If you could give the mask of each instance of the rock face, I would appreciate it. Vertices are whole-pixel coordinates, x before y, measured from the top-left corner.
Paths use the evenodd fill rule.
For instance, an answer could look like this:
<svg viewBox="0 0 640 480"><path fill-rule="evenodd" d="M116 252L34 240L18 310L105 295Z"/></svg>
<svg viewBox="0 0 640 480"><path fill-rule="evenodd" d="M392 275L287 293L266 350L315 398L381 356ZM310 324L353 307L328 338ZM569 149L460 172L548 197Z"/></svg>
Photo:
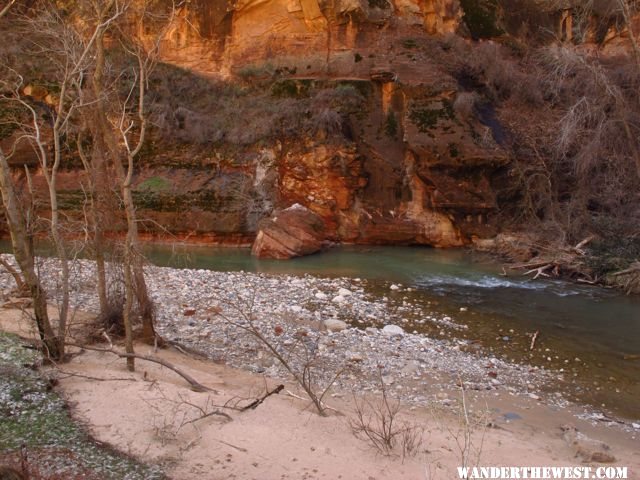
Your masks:
<svg viewBox="0 0 640 480"><path fill-rule="evenodd" d="M489 103L474 103L463 69L454 73L448 64L457 62L456 42L444 35L464 31L479 38L520 30L524 22L543 22L529 12L540 12L547 26L572 31L564 22L573 1L521 0L522 8L508 8L508 0L338 0L334 2L311 0L193 0L183 5L161 44L161 59L189 73L179 83L177 70L168 70L160 83L168 82L165 117L173 117L168 129L156 133L137 159L133 196L142 219L142 235L161 236L167 231L176 237L205 242L249 245L255 238L253 253L261 257L284 258L316 252L324 241L364 244L427 245L437 247L456 247L494 237L498 233L496 179L509 168L508 133ZM11 160L17 180L25 184L24 165L29 166L38 204L46 208L48 200L46 183L29 142L0 138L3 149L16 151ZM58 174L60 209L82 220L85 178L77 162ZM339 134L333 136L298 128L302 117L311 118L320 111ZM334 108L347 90L362 98L358 108L345 112ZM48 91L33 84L23 94L47 103ZM320 91L326 102L314 108L295 109ZM118 233L126 225L124 217L115 217L108 227ZM289 118L287 128L259 135ZM237 92L225 100L224 89ZM225 104L228 110L211 120ZM210 79L225 79L224 87ZM302 207L281 210L296 203Z"/></svg>
<svg viewBox="0 0 640 480"><path fill-rule="evenodd" d="M164 60L201 73L230 75L241 70L248 65L258 69L272 59L287 58L288 67L312 75L331 73L346 74L354 70L353 51L360 51L362 56L376 50L374 40L381 28L392 26L400 31L415 29L428 34L443 34L455 32L463 15L458 0L340 0L333 2L314 0L242 0L235 2L228 0L193 0L180 8L175 23L165 36L161 51ZM357 68L365 71L367 61Z"/></svg>
<svg viewBox="0 0 640 480"><path fill-rule="evenodd" d="M319 216L308 209L298 204L293 205L261 223L252 248L252 255L262 258L285 259L316 253L321 249L324 239L324 222Z"/></svg>

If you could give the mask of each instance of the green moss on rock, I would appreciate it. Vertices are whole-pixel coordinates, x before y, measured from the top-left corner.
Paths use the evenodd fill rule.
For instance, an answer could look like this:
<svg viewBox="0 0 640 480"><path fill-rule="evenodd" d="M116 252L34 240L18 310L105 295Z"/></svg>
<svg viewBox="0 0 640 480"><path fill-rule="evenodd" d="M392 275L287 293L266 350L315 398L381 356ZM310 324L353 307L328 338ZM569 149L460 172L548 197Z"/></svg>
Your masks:
<svg viewBox="0 0 640 480"><path fill-rule="evenodd" d="M453 120L455 116L451 102L444 99L439 107L435 101L432 105L424 107L416 107L410 110L409 119L417 126L420 132L426 132L435 128L441 119L448 120Z"/></svg>
<svg viewBox="0 0 640 480"><path fill-rule="evenodd" d="M140 191L159 192L165 191L171 188L172 184L170 180L160 176L156 176L147 179L139 184L136 189Z"/></svg>

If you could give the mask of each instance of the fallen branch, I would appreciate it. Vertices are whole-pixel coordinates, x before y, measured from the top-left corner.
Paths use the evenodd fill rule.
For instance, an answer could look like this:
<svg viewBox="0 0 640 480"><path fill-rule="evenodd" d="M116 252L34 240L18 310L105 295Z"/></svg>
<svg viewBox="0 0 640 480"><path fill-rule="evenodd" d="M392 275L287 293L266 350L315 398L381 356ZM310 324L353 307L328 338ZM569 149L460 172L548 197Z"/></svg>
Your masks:
<svg viewBox="0 0 640 480"><path fill-rule="evenodd" d="M274 394L278 394L284 389L284 385L281 384L272 390L265 393L262 397L255 400L251 403L241 408L240 411L245 411L251 409L255 409L267 399L270 396Z"/></svg>
<svg viewBox="0 0 640 480"><path fill-rule="evenodd" d="M223 444L245 453L249 451L245 448L236 446L230 443L226 442L222 440L217 439L218 442L222 444Z"/></svg>
<svg viewBox="0 0 640 480"><path fill-rule="evenodd" d="M530 350L533 350L535 345L536 340L539 334L539 331L537 331L533 334L530 346Z"/></svg>
<svg viewBox="0 0 640 480"><path fill-rule="evenodd" d="M206 413L199 417L188 421L186 421L180 426L182 427L186 425L194 423L214 415L221 416L225 418L229 421L233 420L231 416L226 413L219 410L215 410L210 412Z"/></svg>
<svg viewBox="0 0 640 480"><path fill-rule="evenodd" d="M582 256L584 256L586 252L583 249L583 247L592 241L595 237L595 235L590 235L574 246L571 250L571 251L576 253Z"/></svg>
<svg viewBox="0 0 640 480"><path fill-rule="evenodd" d="M552 263L549 263L545 265L537 268L534 268L528 271L522 275L527 276L535 272L535 274L533 278L534 280L541 276L547 277L551 276L548 274L543 272L554 266Z"/></svg>
<svg viewBox="0 0 640 480"><path fill-rule="evenodd" d="M640 274L640 262L634 262L629 268L611 274L611 276L616 277L620 276L636 274Z"/></svg>
<svg viewBox="0 0 640 480"><path fill-rule="evenodd" d="M211 361L208 357L197 350L193 348L184 345L178 342L171 340L165 340L166 343L172 346L177 350L184 354L193 358L200 359L205 359Z"/></svg>
<svg viewBox="0 0 640 480"><path fill-rule="evenodd" d="M86 379L94 381L137 381L137 378L125 378L121 377L107 378L95 377L67 371L61 369L57 367L55 368L62 374L67 376L58 378L63 380L67 378L77 377Z"/></svg>
<svg viewBox="0 0 640 480"><path fill-rule="evenodd" d="M532 261L530 262L511 265L508 266L508 268L513 270L522 269L535 269L546 266L550 263L549 260L535 260L537 261Z"/></svg>
<svg viewBox="0 0 640 480"><path fill-rule="evenodd" d="M288 390L285 390L286 394L294 398L305 401L309 401L309 399L297 395ZM323 403L323 408L330 410L342 415L342 414L343 413L338 410Z"/></svg>
<svg viewBox="0 0 640 480"><path fill-rule="evenodd" d="M159 364L173 371L184 379L189 383L192 390L196 392L211 392L218 393L218 392L201 384L192 377L172 364L160 358L144 355L132 353L127 353L118 351L112 348L108 349L94 347L90 347L83 345L69 343L68 345L88 350L114 354L121 358L134 358L150 362Z"/></svg>

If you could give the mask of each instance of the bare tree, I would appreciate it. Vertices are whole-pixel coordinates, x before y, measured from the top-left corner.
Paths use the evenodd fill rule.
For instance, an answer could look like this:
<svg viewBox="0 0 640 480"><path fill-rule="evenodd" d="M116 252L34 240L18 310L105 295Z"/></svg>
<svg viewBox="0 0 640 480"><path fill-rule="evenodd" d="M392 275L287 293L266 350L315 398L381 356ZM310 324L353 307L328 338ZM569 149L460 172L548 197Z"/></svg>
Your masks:
<svg viewBox="0 0 640 480"><path fill-rule="evenodd" d="M4 153L0 147L0 190L7 219L13 249L16 260L21 270L25 283L28 287L34 303L34 313L37 329L47 355L54 359L58 360L62 358L63 352L59 352L59 343L50 322L47 309L47 296L36 273L32 243L29 237L25 219L14 186L10 168Z"/></svg>
<svg viewBox="0 0 640 480"><path fill-rule="evenodd" d="M97 290L101 312L104 316L109 311L105 255L104 227L107 207L111 195L108 170L108 158L119 155L107 118L107 104L109 95L105 88L104 74L106 65L106 60L104 38L106 33L125 12L125 6L114 0L87 2L85 15L93 25L92 46L93 65L89 76L90 89L81 88L78 93L85 103L92 104L92 108L83 111L83 126L77 140L77 149L88 177L90 202L89 207L92 224L92 233L97 275ZM83 142L88 136L92 142L90 155L83 150ZM88 130L86 135L83 130Z"/></svg>
<svg viewBox="0 0 640 480"><path fill-rule="evenodd" d="M12 86L10 95L3 94L2 99L17 104L24 113L25 119L15 119L22 132L14 142L29 141L39 161L39 166L47 185L50 209L49 230L61 268L61 282L57 331L58 347L57 352L60 357L64 357L64 347L69 311L70 274L68 253L63 236L58 199L57 180L62 160L65 138L73 135L73 126L78 110L90 108L91 104L84 103L82 95L78 95L85 75L91 64L91 54L97 37L104 25L100 24L85 39L68 20L63 19L57 9L46 9L34 18L24 20L27 30L34 33L33 45L34 53L48 58L59 88L58 94L50 98L51 107L43 108L22 97L20 92L24 88L22 77L14 71L17 79ZM53 149L49 148L49 140L53 145Z"/></svg>
<svg viewBox="0 0 640 480"><path fill-rule="evenodd" d="M117 122L113 122L124 149L124 154L113 159L121 190L127 222L127 233L125 242L124 265L125 300L124 316L125 330L131 328L131 317L134 299L137 299L140 315L142 319L142 339L150 342L158 340L154 329L154 315L153 306L149 296L143 269L142 256L139 245L136 209L133 201L132 186L136 158L144 145L148 126L145 105L149 74L156 65L161 41L175 14L175 5L172 5L171 12L164 18L164 27L151 43L149 47L145 48L144 39L131 32L128 37L129 43L122 42L124 48L133 57L138 66L133 68L133 79L129 93L120 106L120 114ZM147 12L147 4L143 2L141 10L135 14L138 20L137 32L144 32L144 22ZM134 365L132 356L128 361L128 367L133 371ZM127 351L132 348L127 340ZM128 332L127 339L131 338Z"/></svg>
<svg viewBox="0 0 640 480"><path fill-rule="evenodd" d="M139 247L136 212L133 200L132 187L135 159L144 145L146 134L145 98L148 75L155 65L163 29L152 44L137 36L143 31L148 5L116 0L86 0L75 5L72 13L63 15L54 7L35 13L32 17L21 19L35 54L48 57L50 67L47 75L54 80L59 92L50 96L49 107L39 103L39 99L23 97L23 78L9 66L2 67L18 79L7 89L8 81L3 81L3 99L18 104L23 114L15 120L21 131L14 143L26 140L32 145L48 188L50 209L49 229L61 266L61 291L57 356L63 356L64 338L69 308L69 266L58 199L57 182L64 152L73 144L87 172L88 182L88 208L98 273L97 289L102 313L109 308L107 288L104 245L104 214L108 209L107 205L122 202L127 222L123 272L125 288L124 318L127 353L133 354L132 325L133 304L136 299L143 326L142 338L150 342L157 341L153 325L153 309L147 290ZM12 186L7 156L3 154L6 203L17 209L14 216L19 237L22 217L25 237L29 233ZM113 48L125 53L135 60L136 65L113 71L108 63L105 38L108 34ZM132 77L131 88L123 96L119 86L126 77ZM23 262L30 290L41 292L41 287L34 288L28 265ZM154 19L170 23L174 10L172 5L169 15L156 15ZM23 250L16 257L30 257L33 265L33 251ZM129 368L134 368L134 356L127 356ZM37 318L46 313L46 308L40 308ZM47 339L52 335L43 327ZM18 240L21 245L29 245L26 241Z"/></svg>

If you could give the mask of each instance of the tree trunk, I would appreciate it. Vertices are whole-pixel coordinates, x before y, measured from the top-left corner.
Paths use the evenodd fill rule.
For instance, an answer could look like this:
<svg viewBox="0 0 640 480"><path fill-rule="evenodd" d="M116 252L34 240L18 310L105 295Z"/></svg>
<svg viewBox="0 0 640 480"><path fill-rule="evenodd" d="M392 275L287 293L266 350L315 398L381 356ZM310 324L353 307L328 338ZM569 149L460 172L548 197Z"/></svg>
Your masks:
<svg viewBox="0 0 640 480"><path fill-rule="evenodd" d="M92 87L95 103L95 109L92 115L92 128L93 146L91 172L94 191L93 219L94 223L94 243L96 255L97 288L101 312L107 313L109 306L105 264L103 215L102 208L106 207L107 197L106 192L109 188L108 175L105 158L106 153L117 154L113 151L112 144L107 139L110 134L106 119L103 96L103 75L105 63L104 44L104 32L100 31L96 37L95 44L96 50L95 67L92 80ZM101 14L100 21L107 15L113 2L109 3Z"/></svg>
<svg viewBox="0 0 640 480"><path fill-rule="evenodd" d="M65 114L64 107L66 84L66 78L62 85L59 104L55 121L53 127L54 153L54 161L50 173L47 163L47 154L38 132L36 139L40 152L40 157L43 174L47 183L49 194L51 215L50 232L61 266L62 296L59 306L58 317L58 346L60 355L64 357L65 340L69 306L70 276L66 246L60 233L58 201L57 196L57 174L61 158L61 148L60 141L61 137L60 126Z"/></svg>
<svg viewBox="0 0 640 480"><path fill-rule="evenodd" d="M0 149L0 189L15 257L20 268L26 285L29 289L34 305L34 313L39 335L42 341L45 355L55 360L62 360L63 353L59 348L59 344L48 318L46 293L43 289L35 270L34 256L27 233L24 217L22 215L12 181L9 166L4 154Z"/></svg>

